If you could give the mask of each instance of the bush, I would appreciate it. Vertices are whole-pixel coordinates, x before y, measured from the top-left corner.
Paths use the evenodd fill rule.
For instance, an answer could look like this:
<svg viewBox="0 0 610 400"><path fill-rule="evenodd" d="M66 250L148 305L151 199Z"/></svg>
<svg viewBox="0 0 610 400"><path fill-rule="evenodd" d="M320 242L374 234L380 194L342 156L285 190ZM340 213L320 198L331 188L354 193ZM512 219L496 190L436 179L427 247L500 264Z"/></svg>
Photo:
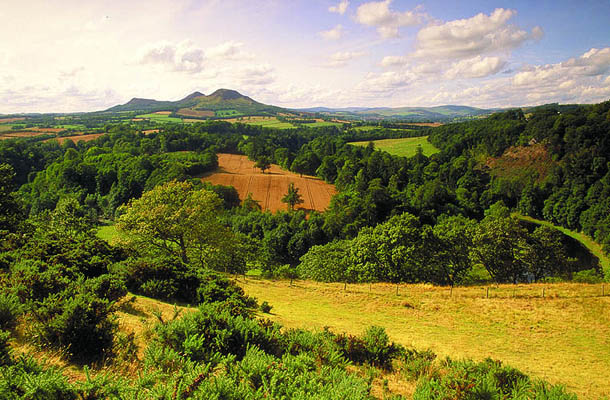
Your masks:
<svg viewBox="0 0 610 400"><path fill-rule="evenodd" d="M13 294L9 293L0 293L0 330L8 330L12 329L16 326L17 322L17 318L22 314L23 307L17 296Z"/></svg>
<svg viewBox="0 0 610 400"><path fill-rule="evenodd" d="M10 333L0 329L0 367L11 364L12 363L11 356L10 345L9 347L8 341L10 337Z"/></svg>
<svg viewBox="0 0 610 400"><path fill-rule="evenodd" d="M594 269L587 270L583 270L578 272L573 273L572 278L573 282L584 283L595 284L604 282L603 277L599 272Z"/></svg>
<svg viewBox="0 0 610 400"><path fill-rule="evenodd" d="M189 314L180 319L156 326L155 330L157 337L155 342L151 346L163 346L186 356L189 360L209 362L216 352L224 355L233 355L240 359L244 356L248 347L255 346L270 354L281 354L282 350L280 329L278 325L261 322L240 315L236 316L222 307L223 303L201 305L196 313Z"/></svg>
<svg viewBox="0 0 610 400"><path fill-rule="evenodd" d="M261 312L266 313L270 313L272 309L272 307L267 301L263 301L260 306L260 308Z"/></svg>
<svg viewBox="0 0 610 400"><path fill-rule="evenodd" d="M57 399L68 400L77 399L77 392L74 388L61 373L59 370L52 368L47 369L37 363L31 358L25 358L21 357L15 361L12 365L6 366L0 366L0 398L5 399Z"/></svg>
<svg viewBox="0 0 610 400"><path fill-rule="evenodd" d="M403 373L407 379L416 380L423 376L430 375L433 370L433 363L437 356L431 350L422 351L418 351L414 349L409 349L405 351L403 359Z"/></svg>
<svg viewBox="0 0 610 400"><path fill-rule="evenodd" d="M389 342L389 338L383 327L372 326L367 329L362 337L357 337L343 334L336 337L335 341L340 347L344 353L347 359L357 363L366 363L389 370L392 368L392 360L404 351L403 347Z"/></svg>
<svg viewBox="0 0 610 400"><path fill-rule="evenodd" d="M85 293L64 299L61 295L49 297L43 301L35 314L37 320L33 328L40 341L65 349L72 359L83 362L97 361L109 353L112 348L114 336L117 329L117 323L110 317L113 311L111 303L90 293Z"/></svg>

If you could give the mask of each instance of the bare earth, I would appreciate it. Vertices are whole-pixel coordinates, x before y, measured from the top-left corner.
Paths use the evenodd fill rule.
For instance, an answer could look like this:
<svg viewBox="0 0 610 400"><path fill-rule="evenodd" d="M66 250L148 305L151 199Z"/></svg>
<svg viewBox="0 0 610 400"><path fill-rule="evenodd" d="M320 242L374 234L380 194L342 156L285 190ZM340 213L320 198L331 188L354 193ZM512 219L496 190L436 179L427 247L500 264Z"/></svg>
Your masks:
<svg viewBox="0 0 610 400"><path fill-rule="evenodd" d="M222 153L218 155L219 167L216 172L204 176L202 180L217 184L235 187L241 200L245 199L248 193L252 193L252 198L258 201L263 210L269 210L273 212L280 210L287 210L288 206L281 202L281 198L287 193L289 185L292 181L304 200L303 204L298 205L296 209L323 211L327 208L333 195L337 193L334 186L314 177L306 176L301 177L297 174L283 170L278 165L273 165L263 174L260 169L254 168L254 162L249 160L246 156Z"/></svg>

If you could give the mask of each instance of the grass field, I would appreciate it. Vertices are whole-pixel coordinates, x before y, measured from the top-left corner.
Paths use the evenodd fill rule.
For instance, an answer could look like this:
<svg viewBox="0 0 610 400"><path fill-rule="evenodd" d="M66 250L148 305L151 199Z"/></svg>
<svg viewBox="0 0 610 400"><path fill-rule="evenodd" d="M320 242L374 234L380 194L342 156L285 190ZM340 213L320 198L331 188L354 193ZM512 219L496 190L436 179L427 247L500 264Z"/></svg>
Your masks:
<svg viewBox="0 0 610 400"><path fill-rule="evenodd" d="M148 113L150 114L145 114L136 116L137 119L148 119L154 122L165 123L181 123L184 121L180 118L170 117L169 115L156 113Z"/></svg>
<svg viewBox="0 0 610 400"><path fill-rule="evenodd" d="M600 260L600 264L604 272L606 279L610 278L610 259L604 252L601 245L594 241L591 237L579 232L575 232L563 227L555 225L549 222L518 214L515 214L518 218L541 225L552 227L559 230L566 235L580 242L586 247Z"/></svg>
<svg viewBox="0 0 610 400"><path fill-rule="evenodd" d="M440 151L430 143L428 141L426 135L421 137L393 139L385 139L373 141L376 149L385 151L393 155L405 157L410 157L416 154L418 146L421 146L424 155L429 156ZM350 144L358 146L367 146L370 141L363 141L359 142L351 142Z"/></svg>
<svg viewBox="0 0 610 400"><path fill-rule="evenodd" d="M341 123L325 121L317 121L313 123L303 124L303 126L308 127L321 127L330 126L341 127L344 125Z"/></svg>
<svg viewBox="0 0 610 400"><path fill-rule="evenodd" d="M115 243L117 242L119 238L119 234L114 224L110 224L108 225L104 225L100 227L97 231L97 235L99 238L104 240L111 244Z"/></svg>
<svg viewBox="0 0 610 400"><path fill-rule="evenodd" d="M273 128L280 129L288 129L295 128L295 126L289 123L280 121L275 117L253 116L243 116L245 117L231 118L226 120L227 122L236 123L242 123L252 125L256 125Z"/></svg>
<svg viewBox="0 0 610 400"><path fill-rule="evenodd" d="M226 110L219 110L215 111L216 116L219 117L235 117L243 115L242 113L236 110L230 109Z"/></svg>
<svg viewBox="0 0 610 400"><path fill-rule="evenodd" d="M271 319L286 326L319 329L328 326L334 331L359 334L372 324L385 327L392 340L421 350L429 348L441 356L481 360L487 357L498 359L531 375L555 383L561 383L584 399L597 399L610 396L610 383L606 377L610 367L610 296L601 297L601 285L565 284L502 285L490 287L490 297L486 299L487 287L455 288L451 297L449 288L420 285L403 285L396 296L396 286L387 284L373 284L369 293L369 285L348 285L345 292L342 284L325 284L299 280L291 288L288 281L274 281L240 278L240 284L248 294L257 297L259 302L268 301L273 307Z"/></svg>

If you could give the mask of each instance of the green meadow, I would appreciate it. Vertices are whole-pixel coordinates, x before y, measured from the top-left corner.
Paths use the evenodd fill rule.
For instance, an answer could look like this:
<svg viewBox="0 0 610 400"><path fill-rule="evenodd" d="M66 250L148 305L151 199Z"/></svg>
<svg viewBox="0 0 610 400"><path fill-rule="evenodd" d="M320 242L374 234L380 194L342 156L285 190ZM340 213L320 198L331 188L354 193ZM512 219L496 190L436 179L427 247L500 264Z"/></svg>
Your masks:
<svg viewBox="0 0 610 400"><path fill-rule="evenodd" d="M430 143L428 141L426 136L421 137L404 138L394 139L384 139L372 141L377 149L385 151L393 155L405 157L410 157L416 154L420 145L424 155L429 156L440 151ZM351 142L350 144L358 146L367 146L370 141L362 141L358 142Z"/></svg>

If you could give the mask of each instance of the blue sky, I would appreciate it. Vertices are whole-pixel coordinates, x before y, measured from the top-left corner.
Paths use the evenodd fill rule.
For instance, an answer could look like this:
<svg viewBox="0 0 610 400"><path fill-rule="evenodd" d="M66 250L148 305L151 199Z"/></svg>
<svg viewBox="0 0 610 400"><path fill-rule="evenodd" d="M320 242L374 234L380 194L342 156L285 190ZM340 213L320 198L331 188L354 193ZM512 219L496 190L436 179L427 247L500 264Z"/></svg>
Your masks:
<svg viewBox="0 0 610 400"><path fill-rule="evenodd" d="M50 1L6 0L0 10L2 38L11 38L0 43L0 113L89 111L102 109L138 97L175 100L197 90L208 94L218 88L232 88L265 103L288 107L407 106L431 106L445 104L459 104L483 107L504 107L550 103L592 103L610 99L610 1L514 1L510 2L468 1L266 0L210 0L86 1L74 0Z"/></svg>

